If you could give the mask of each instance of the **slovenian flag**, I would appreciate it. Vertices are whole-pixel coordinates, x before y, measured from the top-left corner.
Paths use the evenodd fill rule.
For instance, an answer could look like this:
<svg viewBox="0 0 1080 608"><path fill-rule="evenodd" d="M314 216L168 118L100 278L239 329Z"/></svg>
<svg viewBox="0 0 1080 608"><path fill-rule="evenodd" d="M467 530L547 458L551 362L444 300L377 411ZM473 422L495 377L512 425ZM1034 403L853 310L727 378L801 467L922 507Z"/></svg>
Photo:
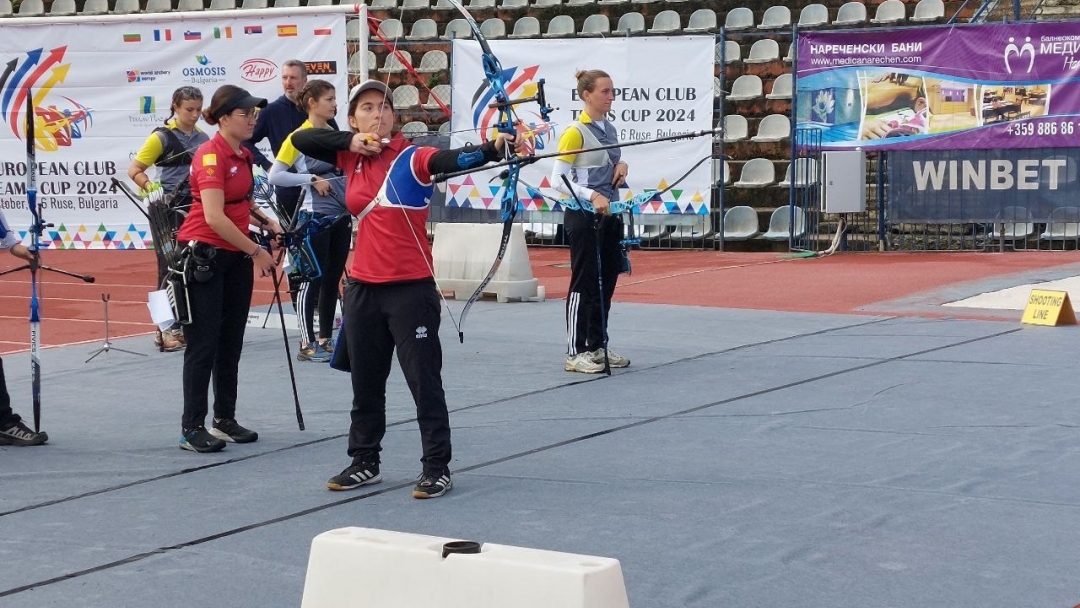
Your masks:
<svg viewBox="0 0 1080 608"><path fill-rule="evenodd" d="M155 29L154 32L154 41L172 41L171 30L169 29L159 30Z"/></svg>
<svg viewBox="0 0 1080 608"><path fill-rule="evenodd" d="M141 34L123 34L123 40L125 43L134 42L141 42Z"/></svg>
<svg viewBox="0 0 1080 608"><path fill-rule="evenodd" d="M319 36L327 36L332 34L332 28L319 28L314 30L314 35Z"/></svg>
<svg viewBox="0 0 1080 608"><path fill-rule="evenodd" d="M262 26L244 26L244 34L250 35L257 34L263 34Z"/></svg>
<svg viewBox="0 0 1080 608"><path fill-rule="evenodd" d="M277 37L290 37L298 35L298 29L296 25L278 25L277 28Z"/></svg>
<svg viewBox="0 0 1080 608"><path fill-rule="evenodd" d="M201 40L201 32L197 31L185 31L184 36L184 40Z"/></svg>

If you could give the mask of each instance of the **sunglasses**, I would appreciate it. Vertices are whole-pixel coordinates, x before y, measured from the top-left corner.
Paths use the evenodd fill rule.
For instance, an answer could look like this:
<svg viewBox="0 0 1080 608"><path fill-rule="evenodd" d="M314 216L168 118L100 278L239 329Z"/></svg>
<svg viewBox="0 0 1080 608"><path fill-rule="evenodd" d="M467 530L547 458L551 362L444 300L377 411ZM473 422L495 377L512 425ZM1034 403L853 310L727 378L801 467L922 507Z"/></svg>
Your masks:
<svg viewBox="0 0 1080 608"><path fill-rule="evenodd" d="M259 108L254 108L250 110L237 110L233 112L233 115L244 119L253 120L257 118L261 111Z"/></svg>

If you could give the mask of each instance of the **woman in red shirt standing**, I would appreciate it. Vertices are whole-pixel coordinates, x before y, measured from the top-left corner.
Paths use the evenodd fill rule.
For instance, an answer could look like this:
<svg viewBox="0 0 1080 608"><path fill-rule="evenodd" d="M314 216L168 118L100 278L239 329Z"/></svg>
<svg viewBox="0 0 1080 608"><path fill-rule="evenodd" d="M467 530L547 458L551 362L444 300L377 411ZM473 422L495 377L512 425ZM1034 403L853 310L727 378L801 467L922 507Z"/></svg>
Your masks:
<svg viewBox="0 0 1080 608"><path fill-rule="evenodd" d="M330 490L347 490L381 481L380 464L381 443L386 429L386 383L395 351L415 402L423 446L422 471L412 495L418 499L435 498L450 490L451 432L441 377L440 298L433 277L431 252L425 226L434 186L432 175L477 167L502 158L514 136L501 135L481 146L442 151L413 145L399 134L391 137L395 117L386 84L369 79L350 91L348 120L353 133L310 128L292 133L292 142L301 153L339 167L346 177L346 205L358 219L357 237L343 304L344 330L351 368L353 395L348 451L353 463L326 483Z"/></svg>
<svg viewBox="0 0 1080 608"><path fill-rule="evenodd" d="M281 233L280 225L261 214L253 198L252 154L240 144L251 137L259 109L266 106L267 100L254 97L245 90L232 85L224 85L217 90L203 116L208 125L218 125L218 134L199 148L192 159L190 183L193 200L190 211L177 235L177 242L190 248L189 268L194 268L187 287L191 321L185 328L186 344L183 373L184 407L180 448L198 452L214 452L222 449L226 442L246 443L257 441L258 434L243 427L235 420L239 363L254 280L253 265L265 276L270 275L275 263L270 253L251 240L249 229L252 215L271 232ZM210 432L205 428L210 380L214 377L214 419Z"/></svg>

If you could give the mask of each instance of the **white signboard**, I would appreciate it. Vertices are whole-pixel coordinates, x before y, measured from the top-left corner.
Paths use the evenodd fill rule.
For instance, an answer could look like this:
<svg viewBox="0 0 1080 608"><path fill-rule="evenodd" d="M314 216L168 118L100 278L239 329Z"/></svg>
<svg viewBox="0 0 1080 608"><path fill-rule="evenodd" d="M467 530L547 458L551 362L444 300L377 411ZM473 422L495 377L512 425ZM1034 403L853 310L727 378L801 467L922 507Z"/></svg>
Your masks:
<svg viewBox="0 0 1080 608"><path fill-rule="evenodd" d="M616 95L609 118L618 132L621 143L628 143L712 128L715 39L710 36L661 37L557 40L524 40L490 41L491 48L503 67L510 99L533 97L538 81L543 78L548 104L557 108L551 115L552 130L537 137L537 155L556 151L560 133L575 119L584 107L576 92L576 70L601 69L612 76ZM480 46L474 41L453 40L452 129L454 146L480 142L498 113L486 106L491 100L481 64ZM621 191L624 199L648 189L662 190L712 152L712 137L699 137L624 148L622 157L629 165L628 185ZM641 208L646 213L708 214L711 186L711 163L703 163L669 193ZM447 206L498 209L501 192L500 180L488 181L498 173L490 171L453 179L448 183ZM540 161L521 170L522 180L557 198L549 183L550 162ZM526 211L547 211L555 208L551 202L521 189L518 194ZM536 102L515 106L520 118L534 127L543 127Z"/></svg>
<svg viewBox="0 0 1080 608"><path fill-rule="evenodd" d="M126 181L128 165L151 131L167 119L174 90L185 85L200 88L206 107L218 86L231 83L272 101L281 95L280 70L284 61L297 58L309 65L309 78L323 78L336 85L341 100L347 92L347 66L344 13L303 14L282 11L269 18L264 12L229 11L150 20L90 20L0 27L0 208L28 243L31 218L26 201L26 99L31 97L34 114L38 200L45 220L55 225L42 234L42 247L121 249L148 247L151 242L143 215L111 183L112 176ZM345 104L341 104L339 123L344 124ZM213 128L200 122L199 127L213 134Z"/></svg>

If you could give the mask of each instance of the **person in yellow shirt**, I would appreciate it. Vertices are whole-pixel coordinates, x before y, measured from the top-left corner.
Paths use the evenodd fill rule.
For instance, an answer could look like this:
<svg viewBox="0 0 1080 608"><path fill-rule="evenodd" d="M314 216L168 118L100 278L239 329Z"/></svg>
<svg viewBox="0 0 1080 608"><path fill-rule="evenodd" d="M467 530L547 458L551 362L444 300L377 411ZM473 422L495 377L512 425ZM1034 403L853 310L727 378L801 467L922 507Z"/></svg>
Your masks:
<svg viewBox="0 0 1080 608"><path fill-rule="evenodd" d="M279 187L303 187L301 211L310 214L310 221L329 225L311 237L311 248L321 272L317 278L299 283L296 305L302 337L297 359L301 361L328 362L333 349L332 335L338 299L338 290L349 253L352 226L351 217L345 203L345 180L340 170L333 164L301 154L293 144L291 133L282 144L268 176L270 183ZM329 123L337 113L336 91L333 85L325 80L309 80L297 96L297 104L307 112L308 118L297 131L308 129L334 129ZM317 302L319 311L319 327L317 339L314 330L314 312Z"/></svg>
<svg viewBox="0 0 1080 608"><path fill-rule="evenodd" d="M165 207L172 237L180 226L192 200L188 180L192 155L199 146L209 140L208 135L196 127L202 111L203 95L197 87L185 86L175 90L172 97L170 115L164 126L156 128L147 138L128 168L128 176L141 190L153 213ZM182 349L185 345L181 327L178 323L166 331L157 331L154 344L162 350L170 352ZM158 249L156 253L158 265L158 287L163 286L167 271L164 253ZM146 174L150 166L158 167L158 175L156 181Z"/></svg>
<svg viewBox="0 0 1080 608"><path fill-rule="evenodd" d="M564 195L590 205L595 212L568 209L564 211L564 229L570 250L571 277L566 304L567 343L568 349L564 369L569 372L599 373L610 367L621 368L629 365L630 360L607 348L607 321L618 276L623 267L621 241L624 231L622 219L609 213L609 202L619 200L619 187L624 185L628 170L626 162L621 159L621 149L595 150L589 149L618 143L616 129L607 118L614 98L613 80L605 71L584 69L576 74L578 95L584 101L584 111L564 130L557 149L561 154L554 162L550 180L554 188Z"/></svg>

